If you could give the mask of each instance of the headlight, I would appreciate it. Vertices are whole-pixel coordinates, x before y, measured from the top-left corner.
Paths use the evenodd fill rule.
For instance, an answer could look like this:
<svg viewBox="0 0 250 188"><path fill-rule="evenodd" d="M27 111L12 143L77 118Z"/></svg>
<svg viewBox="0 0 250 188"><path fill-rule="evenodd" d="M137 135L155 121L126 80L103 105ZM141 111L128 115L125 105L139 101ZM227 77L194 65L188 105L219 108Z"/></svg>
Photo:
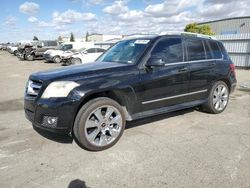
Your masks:
<svg viewBox="0 0 250 188"><path fill-rule="evenodd" d="M50 83L45 90L41 98L46 99L53 97L57 97L55 98L62 97L67 97L71 90L72 90L76 87L80 85L79 84L75 82L71 81L56 81L51 83Z"/></svg>

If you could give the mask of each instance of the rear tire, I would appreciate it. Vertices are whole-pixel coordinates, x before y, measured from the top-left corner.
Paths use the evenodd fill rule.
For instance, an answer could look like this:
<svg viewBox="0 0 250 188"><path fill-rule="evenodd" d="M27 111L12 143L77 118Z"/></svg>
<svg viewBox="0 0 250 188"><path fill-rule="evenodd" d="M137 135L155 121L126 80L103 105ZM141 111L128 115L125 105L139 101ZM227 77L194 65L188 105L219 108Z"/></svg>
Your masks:
<svg viewBox="0 0 250 188"><path fill-rule="evenodd" d="M113 146L119 140L123 133L125 125L125 116L122 107L115 101L109 98L104 97L100 97L92 100L86 103L79 111L76 117L74 124L73 130L75 138L81 146L89 150L94 151L99 151L104 150Z"/></svg>
<svg viewBox="0 0 250 188"><path fill-rule="evenodd" d="M217 83L216 81L210 91L207 103L204 106L203 104L203 109L208 112L210 113L217 114L222 112L226 109L229 99L229 91L228 87L226 83L222 81L218 81Z"/></svg>

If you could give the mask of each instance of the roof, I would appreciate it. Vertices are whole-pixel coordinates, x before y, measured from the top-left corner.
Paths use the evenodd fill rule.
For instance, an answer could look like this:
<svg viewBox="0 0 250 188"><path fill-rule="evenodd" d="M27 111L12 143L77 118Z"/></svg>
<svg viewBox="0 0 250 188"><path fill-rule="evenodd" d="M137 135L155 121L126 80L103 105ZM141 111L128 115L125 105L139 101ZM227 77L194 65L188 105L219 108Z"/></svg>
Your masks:
<svg viewBox="0 0 250 188"><path fill-rule="evenodd" d="M221 19L210 21L205 22L197 23L199 25L212 23L216 22L225 21L231 20L242 19L250 19L250 16L246 16L244 17L237 17L227 18Z"/></svg>

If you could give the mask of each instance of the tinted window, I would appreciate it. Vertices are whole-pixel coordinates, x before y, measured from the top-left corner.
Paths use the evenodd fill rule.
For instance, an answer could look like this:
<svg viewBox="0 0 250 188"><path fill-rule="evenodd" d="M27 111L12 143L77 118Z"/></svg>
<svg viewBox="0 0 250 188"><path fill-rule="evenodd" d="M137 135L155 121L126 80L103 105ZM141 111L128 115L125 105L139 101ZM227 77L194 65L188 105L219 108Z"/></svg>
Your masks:
<svg viewBox="0 0 250 188"><path fill-rule="evenodd" d="M105 50L101 48L98 48L96 49L98 53L105 52Z"/></svg>
<svg viewBox="0 0 250 188"><path fill-rule="evenodd" d="M73 45L71 44L67 44L63 45L61 50L65 51L69 50L73 48Z"/></svg>
<svg viewBox="0 0 250 188"><path fill-rule="evenodd" d="M153 57L160 58L165 62L168 63L181 62L183 61L183 57L182 40L179 38L166 38L157 43L157 44L151 53L152 58Z"/></svg>
<svg viewBox="0 0 250 188"><path fill-rule="evenodd" d="M48 46L57 46L57 42L55 41L48 41Z"/></svg>
<svg viewBox="0 0 250 188"><path fill-rule="evenodd" d="M89 52L87 53L96 53L96 48L91 48L85 51Z"/></svg>
<svg viewBox="0 0 250 188"><path fill-rule="evenodd" d="M218 45L215 41L209 41L209 44L211 48L213 54L213 58L216 59L221 59L222 57L222 55Z"/></svg>
<svg viewBox="0 0 250 188"><path fill-rule="evenodd" d="M204 48L202 40L194 39L186 39L187 51L188 55L188 59L189 61L202 60L206 59L205 51Z"/></svg>
<svg viewBox="0 0 250 188"><path fill-rule="evenodd" d="M208 41L204 41L204 43L206 54L207 59L213 59L213 56L212 51L208 44Z"/></svg>

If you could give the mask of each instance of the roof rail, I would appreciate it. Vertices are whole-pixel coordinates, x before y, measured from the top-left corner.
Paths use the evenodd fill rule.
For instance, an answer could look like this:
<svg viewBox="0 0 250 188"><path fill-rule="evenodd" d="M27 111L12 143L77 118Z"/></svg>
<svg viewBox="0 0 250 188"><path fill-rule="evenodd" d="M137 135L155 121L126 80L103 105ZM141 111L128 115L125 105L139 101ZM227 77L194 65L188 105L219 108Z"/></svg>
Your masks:
<svg viewBox="0 0 250 188"><path fill-rule="evenodd" d="M191 36L204 38L217 40L216 37L208 35L201 34L197 33L187 32L173 31L169 31L167 32L161 32L160 35L182 35Z"/></svg>

